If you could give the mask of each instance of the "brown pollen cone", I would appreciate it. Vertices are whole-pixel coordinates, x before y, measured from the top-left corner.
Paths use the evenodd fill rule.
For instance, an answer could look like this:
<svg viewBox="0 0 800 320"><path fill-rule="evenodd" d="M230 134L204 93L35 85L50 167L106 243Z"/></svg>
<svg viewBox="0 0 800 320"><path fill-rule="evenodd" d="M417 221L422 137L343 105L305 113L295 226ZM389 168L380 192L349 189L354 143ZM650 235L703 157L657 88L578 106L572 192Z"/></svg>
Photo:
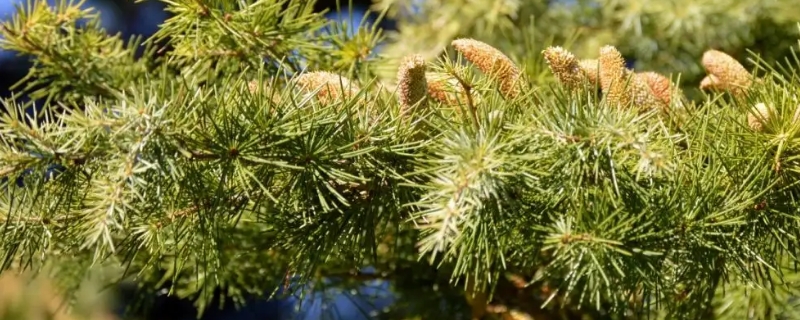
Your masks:
<svg viewBox="0 0 800 320"><path fill-rule="evenodd" d="M641 73L637 73L637 77L638 77L643 81L648 84L653 94L664 103L668 105L671 101L672 87L670 80L666 77L658 73L654 72L643 72Z"/></svg>
<svg viewBox="0 0 800 320"><path fill-rule="evenodd" d="M763 103L757 103L754 107L748 114L747 119L749 127L753 130L758 132L763 131L766 123L770 120L771 116L772 110Z"/></svg>
<svg viewBox="0 0 800 320"><path fill-rule="evenodd" d="M579 65L583 72L585 78L593 85L597 85L598 83L599 68L599 64L598 60L594 59L586 59L579 61Z"/></svg>
<svg viewBox="0 0 800 320"><path fill-rule="evenodd" d="M627 90L628 74L629 73L625 67L625 62L620 52L614 46L605 46L600 49L599 68L600 84L607 101L612 104L622 107L630 107L632 100L632 94Z"/></svg>
<svg viewBox="0 0 800 320"><path fill-rule="evenodd" d="M548 47L542 52L552 72L560 82L570 89L577 88L581 86L584 80L586 80L584 73L578 61L572 53L561 47L555 46L557 47Z"/></svg>
<svg viewBox="0 0 800 320"><path fill-rule="evenodd" d="M645 110L656 109L663 109L667 107L667 104L659 97L655 95L650 84L642 76L626 70L626 78L628 81L627 89L632 99L632 106L641 108Z"/></svg>
<svg viewBox="0 0 800 320"><path fill-rule="evenodd" d="M514 98L519 92L517 85L521 74L519 69L510 58L497 49L483 42L472 39L456 39L450 44L469 61L485 74L491 76L499 83L501 93L507 98Z"/></svg>
<svg viewBox="0 0 800 320"><path fill-rule="evenodd" d="M430 97L442 103L447 105L451 105L456 104L449 96L445 88L446 84L445 80L428 79L427 84L427 91Z"/></svg>
<svg viewBox="0 0 800 320"><path fill-rule="evenodd" d="M702 79L700 85L700 89L703 90L724 90L724 85L713 75L708 75Z"/></svg>
<svg viewBox="0 0 800 320"><path fill-rule="evenodd" d="M250 80L252 81L248 82L248 89L250 93L254 93L258 91L262 88L261 87L260 83L256 80Z"/></svg>
<svg viewBox="0 0 800 320"><path fill-rule="evenodd" d="M424 59L420 55L414 54L403 59L399 68L397 77L399 94L400 94L401 113L405 115L413 107L419 103L419 107L424 108L427 103L426 99L428 90L428 86L425 72L426 68Z"/></svg>
<svg viewBox="0 0 800 320"><path fill-rule="evenodd" d="M752 82L752 76L737 60L725 53L717 50L707 50L702 57L702 64L708 73L713 76L712 83L719 84L712 87L725 89L737 94L749 88ZM707 83L706 87L709 87Z"/></svg>
<svg viewBox="0 0 800 320"><path fill-rule="evenodd" d="M359 88L348 79L329 72L319 71L303 73L295 79L302 90L310 92L317 91L316 95L319 100L324 103L332 103L338 100L342 100L354 96L358 93Z"/></svg>
<svg viewBox="0 0 800 320"><path fill-rule="evenodd" d="M436 75L426 74L427 89L427 93L429 97L443 104L451 106L459 105L459 101L463 103L466 99L465 94L456 80L451 78L444 77L440 75Z"/></svg>
<svg viewBox="0 0 800 320"><path fill-rule="evenodd" d="M281 97L277 90L272 89L269 85L263 84L256 80L251 80L248 84L248 89L251 94L255 94L259 93L265 95L270 94L270 99L272 103L277 104L281 103Z"/></svg>

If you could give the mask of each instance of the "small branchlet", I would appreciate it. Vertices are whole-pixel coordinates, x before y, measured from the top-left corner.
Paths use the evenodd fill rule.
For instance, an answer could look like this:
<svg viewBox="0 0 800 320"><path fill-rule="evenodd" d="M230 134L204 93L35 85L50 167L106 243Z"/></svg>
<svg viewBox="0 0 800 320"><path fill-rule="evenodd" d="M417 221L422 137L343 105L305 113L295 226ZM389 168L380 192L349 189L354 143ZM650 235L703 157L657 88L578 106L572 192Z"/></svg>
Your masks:
<svg viewBox="0 0 800 320"><path fill-rule="evenodd" d="M450 44L469 61L485 74L493 78L499 85L501 93L507 98L515 98L519 93L518 83L521 77L521 72L514 62L499 50L483 42L472 39L457 39Z"/></svg>

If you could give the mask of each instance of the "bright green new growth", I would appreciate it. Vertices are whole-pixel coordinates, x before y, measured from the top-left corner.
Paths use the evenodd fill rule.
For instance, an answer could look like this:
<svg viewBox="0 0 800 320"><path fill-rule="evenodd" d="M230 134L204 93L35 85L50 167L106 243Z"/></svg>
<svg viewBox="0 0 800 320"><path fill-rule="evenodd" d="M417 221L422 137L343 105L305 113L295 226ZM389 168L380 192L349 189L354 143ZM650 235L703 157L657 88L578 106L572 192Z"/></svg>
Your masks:
<svg viewBox="0 0 800 320"><path fill-rule="evenodd" d="M65 288L77 288L93 264L110 267L118 279L133 279L152 289L171 282L172 294L194 298L199 308L210 307L215 288L241 304L245 295L276 291L293 278L323 286L322 277L334 278L334 287L355 288L368 279L389 279L400 302L385 312L386 317L450 318L463 313L493 317L515 314L579 314L623 318L637 315L658 318L794 318L800 311L788 297L799 294L794 268L798 239L797 180L800 174L800 125L796 120L800 87L800 61L793 59L777 68L757 59L758 79L743 91L711 93L703 99L689 100L675 89L666 100L661 76L658 89L623 69L598 72L630 108L583 83L579 91L556 82L542 53L549 44L510 45L545 30L497 37L495 46L471 38L418 48L411 71L397 78L414 80L398 86L380 78L391 61L368 54L382 37L376 29L362 29L350 37L342 24L323 34L327 22L303 0L265 1L166 1L174 15L146 48L163 56L134 59L133 51L140 44L105 35L92 14L72 4L51 8L36 0L2 27L2 47L32 55L38 63L29 71L32 85L19 91L50 99L33 117L23 113L27 106L5 101L8 112L0 118L0 175L5 179L0 201L2 269L53 269ZM754 107L760 103L774 108L758 130L751 128ZM435 96L443 83L457 87L449 104ZM608 45L578 59L593 59L614 48ZM429 99L420 100L419 83L427 83ZM59 175L46 174L53 164L64 167ZM75 27L77 19L92 18L86 28ZM374 275L358 271L368 265L378 270ZM423 100L426 107L402 111ZM436 60L425 53L445 50ZM700 66L703 52L691 58Z"/></svg>

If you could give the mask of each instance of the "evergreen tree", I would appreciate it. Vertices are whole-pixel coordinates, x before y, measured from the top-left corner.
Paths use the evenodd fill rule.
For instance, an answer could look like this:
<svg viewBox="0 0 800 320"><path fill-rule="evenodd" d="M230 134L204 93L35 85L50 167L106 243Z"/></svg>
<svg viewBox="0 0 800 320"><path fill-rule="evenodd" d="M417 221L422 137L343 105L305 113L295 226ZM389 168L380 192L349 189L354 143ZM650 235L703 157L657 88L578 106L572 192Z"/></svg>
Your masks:
<svg viewBox="0 0 800 320"><path fill-rule="evenodd" d="M251 295L303 294L332 287L345 291L372 280L388 280L399 301L376 316L386 318L622 319L627 318L697 319L702 318L794 319L800 317L797 260L800 153L800 62L791 51L798 29L789 0L745 4L738 1L602 1L552 4L548 2L428 0L416 17L402 18L402 3L384 1L382 13L400 18L400 32L386 37L380 29L326 21L308 0L164 0L172 16L152 39L126 39L104 32L95 13L65 0L54 6L32 0L2 25L0 47L31 56L35 63L17 92L41 102L3 101L6 111L0 119L0 203L2 270L46 272L64 292L73 293L98 269L107 283L134 279L146 291L168 286L170 294L192 299L200 310L218 307L218 295L240 305ZM740 53L763 40L746 65ZM576 24L593 30L571 40ZM380 55L373 52L383 40L389 41Z"/></svg>

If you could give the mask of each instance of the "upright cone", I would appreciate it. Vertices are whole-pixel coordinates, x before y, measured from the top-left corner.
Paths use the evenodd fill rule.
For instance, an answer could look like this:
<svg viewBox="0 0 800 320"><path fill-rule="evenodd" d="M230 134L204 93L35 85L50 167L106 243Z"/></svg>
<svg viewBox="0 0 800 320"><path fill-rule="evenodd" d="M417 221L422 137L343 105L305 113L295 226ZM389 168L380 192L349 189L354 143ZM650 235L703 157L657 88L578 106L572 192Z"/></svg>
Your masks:
<svg viewBox="0 0 800 320"><path fill-rule="evenodd" d="M485 43L472 39L456 39L450 44L469 61L485 74L494 78L499 84L501 93L508 98L512 98L518 95L519 90L517 85L521 75L519 68L504 54L497 49Z"/></svg>
<svg viewBox="0 0 800 320"><path fill-rule="evenodd" d="M716 50L707 50L702 57L702 65L710 75L701 84L701 89L727 90L735 94L741 94L749 88L753 81L752 76L740 63L726 53Z"/></svg>
<svg viewBox="0 0 800 320"><path fill-rule="evenodd" d="M749 127L753 130L759 132L763 131L766 125L770 120L772 116L773 111L766 104L762 103L757 103L748 115L747 119Z"/></svg>
<svg viewBox="0 0 800 320"><path fill-rule="evenodd" d="M421 55L414 54L403 59L400 66L397 77L398 85L398 90L400 97L401 113L406 116L415 105L423 109L427 103L427 96L428 86L425 73L426 69L424 60Z"/></svg>
<svg viewBox="0 0 800 320"><path fill-rule="evenodd" d="M621 107L629 107L632 102L632 94L627 90L628 80L626 76L628 73L625 66L625 62L620 52L614 46L605 46L600 49L600 55L598 60L600 69L599 72L601 87L608 102Z"/></svg>
<svg viewBox="0 0 800 320"><path fill-rule="evenodd" d="M626 77L629 81L627 90L630 92L632 100L632 106L646 110L651 110L655 109L662 110L668 106L668 103L665 103L664 99L669 99L669 89L663 92L664 97L657 96L653 90L653 86L661 87L661 86L665 85L656 79L648 79L647 75L636 74L630 71L626 72ZM649 81L656 81L652 85Z"/></svg>
<svg viewBox="0 0 800 320"><path fill-rule="evenodd" d="M587 59L579 61L579 65L582 71L583 71L584 77L588 80L591 85L597 85L599 80L599 64L598 60L594 59Z"/></svg>
<svg viewBox="0 0 800 320"><path fill-rule="evenodd" d="M586 80L586 78L579 62L572 53L561 47L555 46L557 47L547 47L542 53L552 72L560 82L568 88L573 89L581 87Z"/></svg>
<svg viewBox="0 0 800 320"><path fill-rule="evenodd" d="M625 62L620 52L614 46L605 46L600 49L599 66L600 83L607 100L610 104L625 108L630 107L640 108L645 110L652 109L662 109L669 105L662 100L669 99L668 95L664 97L658 96L654 93L653 87L658 88L660 94L663 90L663 80L656 76L651 74L637 74L629 70L625 66ZM669 80L665 86L669 87Z"/></svg>

